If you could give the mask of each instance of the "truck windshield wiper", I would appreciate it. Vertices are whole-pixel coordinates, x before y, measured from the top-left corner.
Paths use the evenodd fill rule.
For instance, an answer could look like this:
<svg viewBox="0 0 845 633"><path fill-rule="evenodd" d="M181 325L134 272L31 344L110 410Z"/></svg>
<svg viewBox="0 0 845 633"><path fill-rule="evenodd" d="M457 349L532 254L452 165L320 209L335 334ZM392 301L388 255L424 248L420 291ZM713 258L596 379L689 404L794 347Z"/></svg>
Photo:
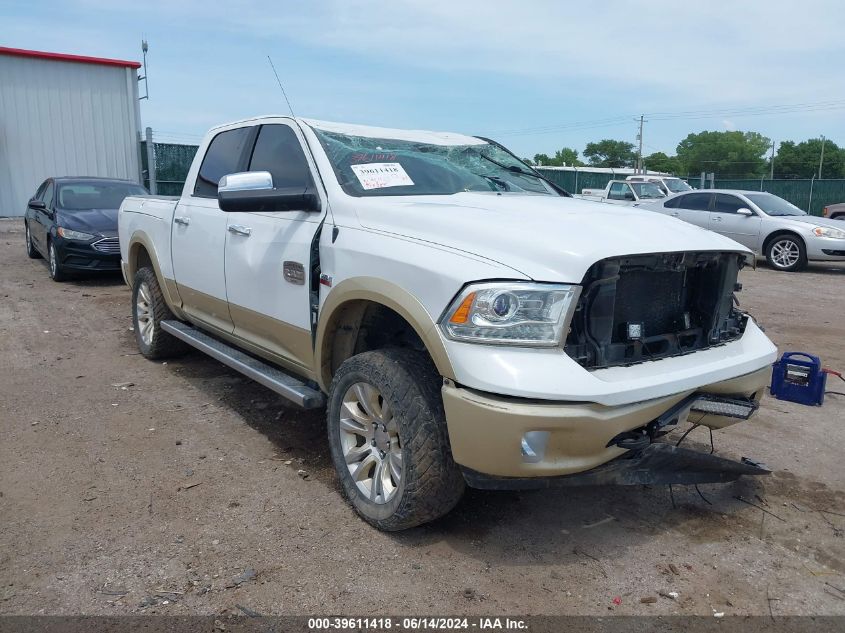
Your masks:
<svg viewBox="0 0 845 633"><path fill-rule="evenodd" d="M479 176L488 180L498 187L505 191L510 191L511 188L508 182L500 177L492 175L486 174L479 174Z"/></svg>
<svg viewBox="0 0 845 633"><path fill-rule="evenodd" d="M488 161L509 172L532 177L542 180L546 180L542 176L528 171L523 170L517 166L513 165L508 166L488 156L481 152L479 152L479 156Z"/></svg>
<svg viewBox="0 0 845 633"><path fill-rule="evenodd" d="M506 165L494 159L493 159L481 152L477 154L482 158L509 172L525 176L529 176L544 182L551 186L553 190L561 195L564 195L560 187L546 178L535 172L525 170L515 165ZM565 195L567 197L572 197L567 191Z"/></svg>

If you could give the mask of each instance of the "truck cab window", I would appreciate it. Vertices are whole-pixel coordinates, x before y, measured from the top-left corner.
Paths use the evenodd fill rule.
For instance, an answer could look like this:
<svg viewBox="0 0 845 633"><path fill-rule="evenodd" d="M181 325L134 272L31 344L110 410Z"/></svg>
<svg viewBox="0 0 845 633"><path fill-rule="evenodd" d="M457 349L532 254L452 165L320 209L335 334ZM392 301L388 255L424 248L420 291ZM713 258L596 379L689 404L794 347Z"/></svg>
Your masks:
<svg viewBox="0 0 845 633"><path fill-rule="evenodd" d="M219 180L225 175L238 172L243 163L242 158L250 137L251 127L243 127L219 133L211 142L199 170L193 194L199 197L216 197Z"/></svg>
<svg viewBox="0 0 845 633"><path fill-rule="evenodd" d="M268 171L272 176L274 188L308 187L312 182L311 173L305 156L300 143L294 131L289 126L280 124L274 124L261 126L249 166L249 171Z"/></svg>
<svg viewBox="0 0 845 633"><path fill-rule="evenodd" d="M628 186L623 183L613 183L608 193L608 199L621 200L625 200L624 194Z"/></svg>

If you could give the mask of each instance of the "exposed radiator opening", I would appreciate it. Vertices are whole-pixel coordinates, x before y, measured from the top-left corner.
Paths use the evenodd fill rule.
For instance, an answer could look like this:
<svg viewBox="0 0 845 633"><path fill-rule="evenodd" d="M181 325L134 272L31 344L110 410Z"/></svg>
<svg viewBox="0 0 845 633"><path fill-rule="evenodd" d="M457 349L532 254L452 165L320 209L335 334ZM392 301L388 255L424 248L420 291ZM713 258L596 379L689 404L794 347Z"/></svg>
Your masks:
<svg viewBox="0 0 845 633"><path fill-rule="evenodd" d="M567 337L565 352L582 365L590 369L631 364L690 353L740 338L749 317L735 307L734 294L740 287L737 283L738 273L745 263L744 255L736 253L710 252L680 252L629 256L605 259L593 265L583 280L583 290Z"/></svg>

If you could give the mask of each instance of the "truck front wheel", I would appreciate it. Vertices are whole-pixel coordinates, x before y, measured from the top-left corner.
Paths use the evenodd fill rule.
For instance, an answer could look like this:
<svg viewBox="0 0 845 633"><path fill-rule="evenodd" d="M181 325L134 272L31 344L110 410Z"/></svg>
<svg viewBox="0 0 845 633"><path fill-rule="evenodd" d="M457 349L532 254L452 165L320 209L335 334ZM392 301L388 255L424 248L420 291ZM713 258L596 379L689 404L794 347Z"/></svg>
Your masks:
<svg viewBox="0 0 845 633"><path fill-rule="evenodd" d="M462 474L452 457L440 391L440 378L428 355L409 349L385 349L361 353L345 361L337 371L330 390L328 408L328 432L331 454L345 494L359 515L377 528L389 531L406 529L431 521L448 513L460 500L465 486Z"/></svg>
<svg viewBox="0 0 845 633"><path fill-rule="evenodd" d="M139 350L146 358L155 360L173 357L184 353L188 348L184 343L161 329L160 324L161 320L169 320L175 318L166 303L155 273L152 268L145 267L138 270L133 280L132 299L132 309L133 323L136 340Z"/></svg>

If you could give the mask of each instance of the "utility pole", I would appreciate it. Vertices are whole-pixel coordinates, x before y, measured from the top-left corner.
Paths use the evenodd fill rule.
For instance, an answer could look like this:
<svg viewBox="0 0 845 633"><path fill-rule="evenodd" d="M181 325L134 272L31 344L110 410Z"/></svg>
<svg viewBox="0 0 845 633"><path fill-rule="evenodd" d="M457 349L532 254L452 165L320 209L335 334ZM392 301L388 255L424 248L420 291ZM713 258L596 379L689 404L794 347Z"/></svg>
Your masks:
<svg viewBox="0 0 845 633"><path fill-rule="evenodd" d="M642 156L643 136L643 131L644 115L641 115L639 119L639 132L637 138L639 145L638 151L637 166L637 173L644 173L643 166Z"/></svg>
<svg viewBox="0 0 845 633"><path fill-rule="evenodd" d="M823 134L821 137L821 147L820 160L818 178L822 180L822 174L824 154L825 138Z"/></svg>
<svg viewBox="0 0 845 633"><path fill-rule="evenodd" d="M770 180L773 180L774 165L775 147L775 141L772 141L771 155L770 164Z"/></svg>

